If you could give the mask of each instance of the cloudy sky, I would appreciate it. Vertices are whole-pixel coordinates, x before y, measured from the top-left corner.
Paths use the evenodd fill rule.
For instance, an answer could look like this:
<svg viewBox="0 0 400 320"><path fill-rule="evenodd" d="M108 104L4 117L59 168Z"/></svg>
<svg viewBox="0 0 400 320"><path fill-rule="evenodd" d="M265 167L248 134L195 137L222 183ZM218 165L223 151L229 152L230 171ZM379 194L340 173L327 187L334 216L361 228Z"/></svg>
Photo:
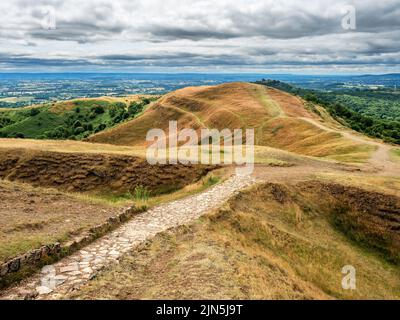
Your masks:
<svg viewBox="0 0 400 320"><path fill-rule="evenodd" d="M110 71L133 72L250 72L303 73L373 73L400 72L400 0L285 0L96 0L2 0L0 4L1 19L0 26L0 72L39 71ZM355 8L355 22L353 18L352 8Z"/></svg>

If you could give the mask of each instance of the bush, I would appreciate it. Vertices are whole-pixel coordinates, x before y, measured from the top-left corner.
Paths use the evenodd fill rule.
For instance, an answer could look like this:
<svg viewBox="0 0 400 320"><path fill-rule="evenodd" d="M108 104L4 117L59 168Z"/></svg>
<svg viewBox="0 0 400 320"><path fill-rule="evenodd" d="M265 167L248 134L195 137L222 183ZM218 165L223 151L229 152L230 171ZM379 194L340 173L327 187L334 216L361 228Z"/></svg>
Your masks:
<svg viewBox="0 0 400 320"><path fill-rule="evenodd" d="M215 175L213 175L209 176L204 182L203 180L203 186L208 187L212 186L219 182L219 178L214 176Z"/></svg>
<svg viewBox="0 0 400 320"><path fill-rule="evenodd" d="M128 108L128 112L129 116L134 116L139 113L143 111L144 105L141 103L131 102L129 107Z"/></svg>
<svg viewBox="0 0 400 320"><path fill-rule="evenodd" d="M2 128L11 124L12 124L12 120L9 118L5 117L1 117L0 120L0 128Z"/></svg>
<svg viewBox="0 0 400 320"><path fill-rule="evenodd" d="M150 196L150 190L148 190L148 187L141 185L139 185L134 188L133 193L132 195L135 200L147 200Z"/></svg>
<svg viewBox="0 0 400 320"><path fill-rule="evenodd" d="M78 119L73 125L74 128L82 127L82 124Z"/></svg>
<svg viewBox="0 0 400 320"><path fill-rule="evenodd" d="M84 131L92 131L93 129L93 125L90 123L86 123L82 125L84 126L82 127L86 130Z"/></svg>
<svg viewBox="0 0 400 320"><path fill-rule="evenodd" d="M83 127L77 127L76 129L75 127L74 134L77 135L78 135L86 131L85 130Z"/></svg>
<svg viewBox="0 0 400 320"><path fill-rule="evenodd" d="M100 124L96 127L95 132L98 132L103 130L106 129L107 125L106 127L106 124L102 123Z"/></svg>
<svg viewBox="0 0 400 320"><path fill-rule="evenodd" d="M101 106L96 106L92 108L92 111L96 114L103 114L105 111L103 107Z"/></svg>
<svg viewBox="0 0 400 320"><path fill-rule="evenodd" d="M41 111L37 108L33 108L31 109L30 110L29 115L33 117L34 116L38 115L40 112Z"/></svg>

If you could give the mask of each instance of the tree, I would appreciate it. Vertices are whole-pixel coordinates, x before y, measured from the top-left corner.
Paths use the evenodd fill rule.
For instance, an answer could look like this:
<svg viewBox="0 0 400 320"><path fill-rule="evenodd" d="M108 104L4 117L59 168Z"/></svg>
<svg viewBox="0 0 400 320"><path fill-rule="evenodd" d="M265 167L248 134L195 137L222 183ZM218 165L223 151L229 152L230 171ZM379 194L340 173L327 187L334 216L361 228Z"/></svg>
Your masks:
<svg viewBox="0 0 400 320"><path fill-rule="evenodd" d="M75 127L74 134L77 135L78 135L86 131L85 130L83 127L77 127L76 129Z"/></svg>
<svg viewBox="0 0 400 320"><path fill-rule="evenodd" d="M105 111L103 107L98 105L97 105L93 107L92 110L95 114L103 114Z"/></svg>
<svg viewBox="0 0 400 320"><path fill-rule="evenodd" d="M29 115L32 117L38 115L40 112L41 111L37 108L34 108L30 109Z"/></svg>
<svg viewBox="0 0 400 320"><path fill-rule="evenodd" d="M101 124L100 124L96 127L95 131L96 133L105 129L106 129L106 125L103 123Z"/></svg>
<svg viewBox="0 0 400 320"><path fill-rule="evenodd" d="M78 119L73 125L74 128L82 127L82 124Z"/></svg>
<svg viewBox="0 0 400 320"><path fill-rule="evenodd" d="M128 113L130 117L134 116L139 113L143 111L144 105L142 103L138 103L133 101L134 102L131 102L128 108Z"/></svg>

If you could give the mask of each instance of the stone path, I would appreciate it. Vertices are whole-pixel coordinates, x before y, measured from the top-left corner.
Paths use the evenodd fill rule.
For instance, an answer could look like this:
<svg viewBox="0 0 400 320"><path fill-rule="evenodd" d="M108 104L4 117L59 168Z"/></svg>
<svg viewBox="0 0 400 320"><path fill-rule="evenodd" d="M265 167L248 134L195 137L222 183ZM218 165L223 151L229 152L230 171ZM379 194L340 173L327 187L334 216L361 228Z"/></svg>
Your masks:
<svg viewBox="0 0 400 320"><path fill-rule="evenodd" d="M111 263L117 263L119 258L126 253L157 234L170 228L189 223L209 211L218 207L225 201L240 190L254 183L254 179L248 176L235 175L224 182L213 187L202 193L168 203L160 205L138 215L128 222L109 234L97 240L83 249L70 256L65 258L54 264L45 266L40 272L17 286L9 289L0 299L19 299L34 298L39 299L60 298L66 292L80 286L90 279L102 268Z"/></svg>

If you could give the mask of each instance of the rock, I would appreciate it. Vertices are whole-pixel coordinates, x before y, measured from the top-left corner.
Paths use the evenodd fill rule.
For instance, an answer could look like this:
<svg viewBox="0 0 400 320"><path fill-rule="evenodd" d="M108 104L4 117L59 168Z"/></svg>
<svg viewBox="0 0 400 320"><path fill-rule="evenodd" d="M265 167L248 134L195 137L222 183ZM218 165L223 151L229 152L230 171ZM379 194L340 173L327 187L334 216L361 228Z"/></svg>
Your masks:
<svg viewBox="0 0 400 320"><path fill-rule="evenodd" d="M13 260L9 262L8 267L9 271L14 272L18 271L20 268L20 258L17 258L13 259Z"/></svg>
<svg viewBox="0 0 400 320"><path fill-rule="evenodd" d="M39 295L47 294L52 292L53 290L46 286L38 286L37 288L36 286L36 291L37 291Z"/></svg>
<svg viewBox="0 0 400 320"><path fill-rule="evenodd" d="M39 249L35 249L37 250L33 250L31 253L34 260L37 261L41 259L41 250Z"/></svg>
<svg viewBox="0 0 400 320"><path fill-rule="evenodd" d="M0 275L1 277L6 275L8 272L8 266L7 264L3 264L2 266L1 264L0 271Z"/></svg>
<svg viewBox="0 0 400 320"><path fill-rule="evenodd" d="M54 267L55 266L49 265L45 266L44 266L41 271L42 274L55 274L56 272L56 271Z"/></svg>
<svg viewBox="0 0 400 320"><path fill-rule="evenodd" d="M81 271L84 273L91 273L94 271L89 267L86 268Z"/></svg>
<svg viewBox="0 0 400 320"><path fill-rule="evenodd" d="M70 272L79 270L79 268L77 264L75 265L71 265L65 266L60 268L60 273Z"/></svg>

